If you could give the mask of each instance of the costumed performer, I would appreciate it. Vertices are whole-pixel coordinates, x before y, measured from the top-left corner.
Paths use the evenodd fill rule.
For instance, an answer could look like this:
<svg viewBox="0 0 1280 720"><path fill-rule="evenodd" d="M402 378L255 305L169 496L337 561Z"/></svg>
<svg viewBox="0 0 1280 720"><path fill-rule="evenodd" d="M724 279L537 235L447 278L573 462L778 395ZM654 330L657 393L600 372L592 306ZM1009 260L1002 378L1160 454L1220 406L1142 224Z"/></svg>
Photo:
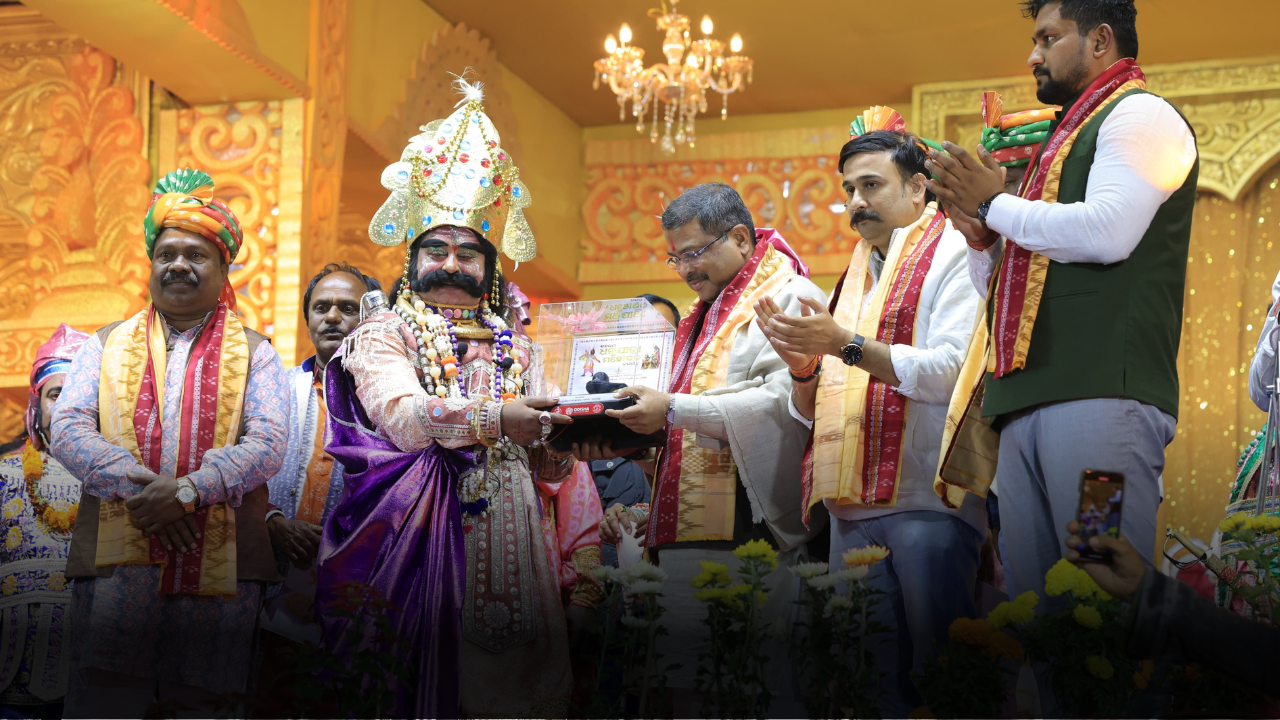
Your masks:
<svg viewBox="0 0 1280 720"><path fill-rule="evenodd" d="M323 532L317 606L323 612L350 581L366 584L399 609L392 624L413 650L405 659L415 669L411 687L399 686L395 711L416 716L550 716L565 712L572 686L568 638L594 620L598 587L586 571L599 564L598 501L589 472L574 473L575 461L538 442L569 418L546 411L557 399L543 396L541 353L523 328L523 300L504 279L493 237L512 261L531 261L537 249L524 212L531 199L483 106L480 86L458 81L465 97L453 115L427 124L381 177L391 195L370 224L370 239L383 246L408 242L404 276L388 309L380 295L365 296L367 316L349 336L325 374L331 436L327 450L346 467L344 492ZM344 619L321 615L327 645L341 656L350 656ZM568 608L562 601L563 559L552 554L569 550L579 561Z"/></svg>

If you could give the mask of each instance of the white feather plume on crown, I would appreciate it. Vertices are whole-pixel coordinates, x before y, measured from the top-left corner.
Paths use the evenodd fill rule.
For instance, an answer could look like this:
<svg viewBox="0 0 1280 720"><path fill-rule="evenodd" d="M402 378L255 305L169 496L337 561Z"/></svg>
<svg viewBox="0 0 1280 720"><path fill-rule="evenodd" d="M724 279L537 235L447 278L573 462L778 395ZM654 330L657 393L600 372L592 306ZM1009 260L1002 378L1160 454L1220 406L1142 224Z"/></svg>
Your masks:
<svg viewBox="0 0 1280 720"><path fill-rule="evenodd" d="M472 69L467 67L461 75L454 74L455 79L453 85L456 92L463 96L455 105L456 108L470 102L482 102L484 97L483 89L484 85L480 80L473 83L466 80L465 77Z"/></svg>

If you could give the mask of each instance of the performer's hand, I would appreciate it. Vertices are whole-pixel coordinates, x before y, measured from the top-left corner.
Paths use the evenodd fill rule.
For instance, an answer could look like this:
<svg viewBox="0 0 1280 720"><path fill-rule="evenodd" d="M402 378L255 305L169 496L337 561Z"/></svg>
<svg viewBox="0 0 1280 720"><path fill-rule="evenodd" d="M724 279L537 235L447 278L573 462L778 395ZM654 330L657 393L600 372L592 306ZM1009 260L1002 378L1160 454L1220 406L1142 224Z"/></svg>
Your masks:
<svg viewBox="0 0 1280 720"><path fill-rule="evenodd" d="M580 443L572 443L571 452L579 461L588 462L599 460L609 460L619 457L619 453L612 450L610 441L597 438L593 438Z"/></svg>
<svg viewBox="0 0 1280 720"><path fill-rule="evenodd" d="M1083 562L1077 549L1081 544L1081 540L1077 535L1080 529L1078 521L1071 521L1066 528L1069 534L1065 541L1068 550L1065 555L1066 559L1084 569L1103 590L1125 602L1132 602L1146 568L1139 553L1130 542L1122 537L1117 538L1106 535L1093 536L1088 542L1093 549L1110 551L1110 562Z"/></svg>
<svg viewBox="0 0 1280 720"><path fill-rule="evenodd" d="M636 405L619 410L606 410L605 414L619 419L624 426L642 435L648 435L662 430L666 425L666 418L671 402L671 396L667 393L643 386L629 386L616 392L615 397L633 397L637 399Z"/></svg>
<svg viewBox="0 0 1280 720"><path fill-rule="evenodd" d="M598 626L599 618L597 610L576 604L570 604L565 611L569 638L569 645L571 657L585 653L592 637L594 628Z"/></svg>
<svg viewBox="0 0 1280 720"><path fill-rule="evenodd" d="M986 149L979 145L977 149L978 160L953 142L943 142L945 153L930 148L926 167L938 179L926 179L927 186L938 198L942 204L956 207L971 218L978 217L978 208L981 203L1004 191L1004 171Z"/></svg>
<svg viewBox="0 0 1280 720"><path fill-rule="evenodd" d="M131 482L143 486L142 490L126 500L125 504L138 525L148 534L160 534L163 528L183 518L186 514L183 507L176 498L177 483L175 477L163 476L145 472L130 472L126 475ZM168 538L168 533L161 534L162 541Z"/></svg>
<svg viewBox="0 0 1280 720"><path fill-rule="evenodd" d="M989 248L999 240L1000 235L988 228L977 219L964 214L960 209L953 205L947 205L946 210L953 226L963 234L968 245L976 250L983 251Z"/></svg>
<svg viewBox="0 0 1280 720"><path fill-rule="evenodd" d="M765 325L764 330L766 336L780 353L785 352L812 357L814 355L831 355L839 357L843 347L853 340L855 334L837 323L822 302L802 296L801 303L811 314L794 317L779 312L772 315Z"/></svg>
<svg viewBox="0 0 1280 720"><path fill-rule="evenodd" d="M318 553L322 530L321 526L301 520L287 518L282 515L273 515L267 523L268 534L273 548L285 554L295 566L301 569L309 568Z"/></svg>
<svg viewBox="0 0 1280 720"><path fill-rule="evenodd" d="M540 420L541 413L557 405L558 397L525 397L503 405L501 412L501 425L504 436L522 447L528 447L542 438L542 424ZM566 415L549 413L551 424L570 424L573 420Z"/></svg>
<svg viewBox="0 0 1280 720"><path fill-rule="evenodd" d="M605 512L604 517L599 524L600 537L603 542L617 544L621 541L624 528L629 532L635 525L635 517L626 506L620 503L615 503Z"/></svg>
<svg viewBox="0 0 1280 720"><path fill-rule="evenodd" d="M756 316L756 323L780 357L789 367L793 373L798 373L808 368L813 359L813 355L788 350L777 340L769 335L768 322L774 315L783 315L782 310L771 298L766 297L758 300L753 306ZM807 305L802 305L801 312L802 317L808 317L813 315L813 310Z"/></svg>

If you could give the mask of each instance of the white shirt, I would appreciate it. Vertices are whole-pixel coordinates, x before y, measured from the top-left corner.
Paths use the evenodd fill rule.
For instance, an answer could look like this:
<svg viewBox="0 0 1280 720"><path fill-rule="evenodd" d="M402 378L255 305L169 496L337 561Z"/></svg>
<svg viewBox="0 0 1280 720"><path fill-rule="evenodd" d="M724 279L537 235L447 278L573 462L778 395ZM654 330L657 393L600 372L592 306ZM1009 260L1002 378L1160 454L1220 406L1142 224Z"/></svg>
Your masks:
<svg viewBox="0 0 1280 720"><path fill-rule="evenodd" d="M1089 171L1085 201L1077 203L1054 203L1027 200L1008 194L997 195L990 207L986 221L989 228L1056 262L1113 264L1126 259L1135 249L1162 204L1184 183L1197 158L1195 138L1189 126L1167 101L1150 93L1124 97L1100 127L1094 161ZM969 248L970 275L979 292L984 298L1002 245L998 243L985 251Z"/></svg>
<svg viewBox="0 0 1280 720"><path fill-rule="evenodd" d="M984 500L969 492L959 509L948 509L933 489L949 402L969 343L980 298L975 291L968 274L965 238L948 222L922 286L912 344L890 345L890 359L900 383L895 391L907 397L901 471L896 503L891 507L870 507L859 505L837 505L829 499L825 504L833 516L846 520L862 520L907 511L928 510L956 514L985 537L987 531ZM791 399L789 406L791 414L811 428L812 421L803 417ZM889 244L901 241L903 230L894 231ZM879 281L879 273L873 272L872 294ZM828 362L839 362L839 358L827 358ZM870 304L863 302L863 314Z"/></svg>
<svg viewBox="0 0 1280 720"><path fill-rule="evenodd" d="M1269 399L1266 392L1267 387L1276 381L1276 361L1274 333L1277 327L1277 313L1280 309L1280 275L1278 274L1271 291L1272 304L1267 313L1257 344L1255 354L1251 362L1249 381L1249 395L1256 405L1265 412L1269 409Z"/></svg>

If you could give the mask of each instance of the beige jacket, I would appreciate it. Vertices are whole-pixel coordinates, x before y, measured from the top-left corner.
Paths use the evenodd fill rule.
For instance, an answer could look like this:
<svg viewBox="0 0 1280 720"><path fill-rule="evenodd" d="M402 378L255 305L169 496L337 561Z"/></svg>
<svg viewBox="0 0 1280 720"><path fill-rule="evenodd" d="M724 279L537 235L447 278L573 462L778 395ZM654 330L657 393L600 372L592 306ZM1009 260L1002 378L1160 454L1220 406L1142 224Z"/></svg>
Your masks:
<svg viewBox="0 0 1280 720"><path fill-rule="evenodd" d="M750 499L753 522L765 521L783 552L806 542L820 531L827 521L826 513L815 510L807 530L802 521L801 466L809 434L808 427L793 418L788 409L791 385L788 368L769 343L754 321L740 328L732 344L726 386L697 395L674 394L674 428L697 433L699 443L728 442L741 480ZM793 316L801 315L801 297L810 297L826 304L827 296L811 281L796 274L772 297L784 313Z"/></svg>

